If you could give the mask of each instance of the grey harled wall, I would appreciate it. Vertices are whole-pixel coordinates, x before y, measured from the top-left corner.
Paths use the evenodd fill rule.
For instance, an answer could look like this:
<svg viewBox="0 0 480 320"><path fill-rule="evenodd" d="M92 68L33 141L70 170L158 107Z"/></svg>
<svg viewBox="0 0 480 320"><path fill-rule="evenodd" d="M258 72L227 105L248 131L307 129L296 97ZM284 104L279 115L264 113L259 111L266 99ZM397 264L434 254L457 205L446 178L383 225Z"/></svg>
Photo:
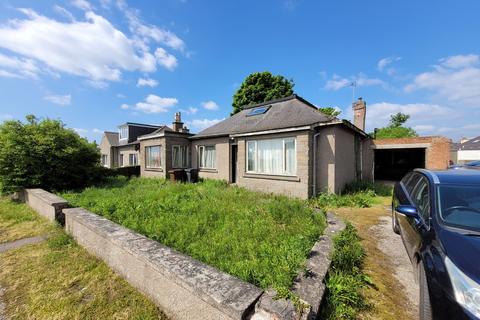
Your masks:
<svg viewBox="0 0 480 320"><path fill-rule="evenodd" d="M51 221L58 221L63 224L64 219L62 209L68 207L68 202L62 198L46 191L42 189L25 189L19 193L19 199L27 204L41 215L45 217Z"/></svg>
<svg viewBox="0 0 480 320"><path fill-rule="evenodd" d="M66 224L66 230L75 238L78 243L104 261L113 269L124 277L127 281L152 298L168 316L174 319L242 319L251 310L263 291L259 288L202 263L188 256L184 255L82 208L64 209Z"/></svg>

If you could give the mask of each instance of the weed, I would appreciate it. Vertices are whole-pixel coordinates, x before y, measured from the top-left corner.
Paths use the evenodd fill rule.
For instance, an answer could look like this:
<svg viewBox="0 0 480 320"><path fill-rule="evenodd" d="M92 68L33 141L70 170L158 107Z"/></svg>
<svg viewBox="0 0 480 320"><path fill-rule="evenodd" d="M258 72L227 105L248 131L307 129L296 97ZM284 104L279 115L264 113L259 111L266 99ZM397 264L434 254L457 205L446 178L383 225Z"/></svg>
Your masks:
<svg viewBox="0 0 480 320"><path fill-rule="evenodd" d="M315 242L321 234L325 225L325 216L317 214L305 201L249 191L238 187L230 186L224 181L206 180L196 184L173 183L162 179L134 178L127 180L110 179L109 184L102 187L89 188L80 193L66 193L61 195L74 206L80 206L145 235L166 245L226 272L263 288L289 288Z"/></svg>
<svg viewBox="0 0 480 320"><path fill-rule="evenodd" d="M321 318L330 320L337 319L345 320L356 319L357 313L369 307L362 293L362 288L368 285L372 285L372 281L363 271L363 266L365 254L356 230L349 222L346 227L339 235L334 238L334 246L335 250L332 257L331 271L329 272L326 283L327 291L326 304L323 309Z"/></svg>

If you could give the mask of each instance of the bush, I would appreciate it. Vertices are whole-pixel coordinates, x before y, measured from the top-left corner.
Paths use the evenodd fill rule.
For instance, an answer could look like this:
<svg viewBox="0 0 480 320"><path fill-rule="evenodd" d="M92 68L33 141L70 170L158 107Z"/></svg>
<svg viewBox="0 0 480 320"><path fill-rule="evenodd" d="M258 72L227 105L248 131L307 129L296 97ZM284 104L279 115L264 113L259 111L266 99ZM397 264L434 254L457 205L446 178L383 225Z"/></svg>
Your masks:
<svg viewBox="0 0 480 320"><path fill-rule="evenodd" d="M352 194L347 194L339 195L331 193L321 193L315 198L311 200L314 206L324 209L344 207L352 207L367 208L372 206L376 202L375 195L374 191L363 191Z"/></svg>
<svg viewBox="0 0 480 320"><path fill-rule="evenodd" d="M31 115L26 117L27 123L11 120L0 124L0 186L3 192L13 192L23 188L32 187L41 187L48 190L57 190L81 188L97 181L102 178L104 170L99 164L100 155L96 145L81 137L71 129L67 129L61 121L46 119L40 121Z"/></svg>
<svg viewBox="0 0 480 320"><path fill-rule="evenodd" d="M362 293L362 288L368 285L372 284L370 279L363 271L363 265L365 256L365 252L360 242L356 229L348 222L345 229L338 236L334 238L334 252L330 271L326 283L327 290L326 303L322 310L322 319L340 319L345 320L356 319L358 312L369 307Z"/></svg>
<svg viewBox="0 0 480 320"><path fill-rule="evenodd" d="M393 187L388 185L366 181L357 181L346 185L343 192L345 194L351 194L368 191L373 191L376 195L381 196L391 196L393 191Z"/></svg>

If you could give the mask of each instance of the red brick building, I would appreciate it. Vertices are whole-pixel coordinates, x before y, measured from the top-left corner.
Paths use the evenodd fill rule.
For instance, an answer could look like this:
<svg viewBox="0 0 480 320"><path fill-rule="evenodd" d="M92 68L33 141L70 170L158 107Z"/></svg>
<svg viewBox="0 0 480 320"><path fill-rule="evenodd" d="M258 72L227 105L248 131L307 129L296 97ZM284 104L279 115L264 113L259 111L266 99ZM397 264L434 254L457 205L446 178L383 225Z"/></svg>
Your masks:
<svg viewBox="0 0 480 320"><path fill-rule="evenodd" d="M402 178L405 173L415 168L423 168L435 170L441 170L446 169L449 165L451 140L445 137L437 136L429 137L398 138L384 139L379 139L373 140L372 146L374 154L374 176L376 180L398 180Z"/></svg>

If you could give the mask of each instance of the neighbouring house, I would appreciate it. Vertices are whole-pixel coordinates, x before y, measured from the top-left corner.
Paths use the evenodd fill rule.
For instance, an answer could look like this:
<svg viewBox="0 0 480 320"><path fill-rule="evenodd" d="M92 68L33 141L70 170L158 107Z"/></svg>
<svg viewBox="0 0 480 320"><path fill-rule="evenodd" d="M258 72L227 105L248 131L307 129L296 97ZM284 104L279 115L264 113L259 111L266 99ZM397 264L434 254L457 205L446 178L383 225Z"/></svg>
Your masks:
<svg viewBox="0 0 480 320"><path fill-rule="evenodd" d="M346 184L356 180L373 180L373 156L370 138L364 131L366 103L360 99L354 104L355 126L348 121L330 117L320 112L316 106L296 95L289 97L246 107L240 112L194 135L184 128L178 112L172 128L164 126L151 133L139 137L141 161L141 175L151 177L167 177L169 170L177 168L197 168L201 178L220 179L254 190L277 193L302 198L307 198L321 192L341 192Z"/></svg>
<svg viewBox="0 0 480 320"><path fill-rule="evenodd" d="M191 143L189 139L193 134L189 133L189 129L185 127L181 119L181 112L175 113L175 119L171 129L167 126L161 126L156 130L148 134L137 137L140 143L141 171L141 176L150 177L161 177L168 178L169 172L174 169L186 169L191 167Z"/></svg>
<svg viewBox="0 0 480 320"><path fill-rule="evenodd" d="M468 162L480 160L480 136L474 138L468 139L462 139L460 143L452 144L452 161L459 164L464 164Z"/></svg>
<svg viewBox="0 0 480 320"><path fill-rule="evenodd" d="M391 138L373 140L372 147L374 151L374 174L375 180L398 181L408 172L416 168L423 168L435 170L440 170L447 169L451 158L450 154L451 144L451 140L445 137L437 136L429 137Z"/></svg>
<svg viewBox="0 0 480 320"><path fill-rule="evenodd" d="M162 126L128 122L119 126L118 133L105 131L100 144L101 162L102 165L109 168L129 166L135 166L140 164L140 154L139 156L140 142L137 137L153 132Z"/></svg>

